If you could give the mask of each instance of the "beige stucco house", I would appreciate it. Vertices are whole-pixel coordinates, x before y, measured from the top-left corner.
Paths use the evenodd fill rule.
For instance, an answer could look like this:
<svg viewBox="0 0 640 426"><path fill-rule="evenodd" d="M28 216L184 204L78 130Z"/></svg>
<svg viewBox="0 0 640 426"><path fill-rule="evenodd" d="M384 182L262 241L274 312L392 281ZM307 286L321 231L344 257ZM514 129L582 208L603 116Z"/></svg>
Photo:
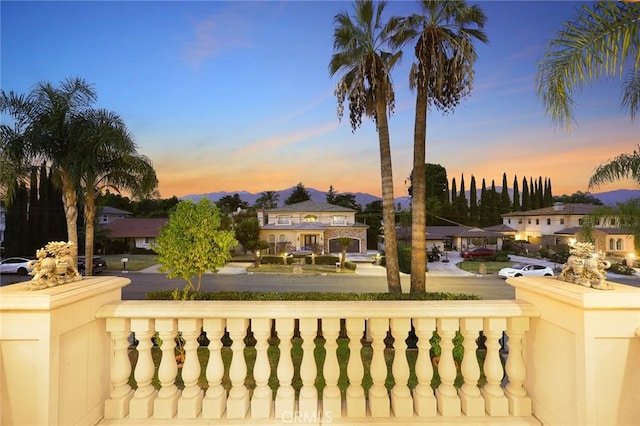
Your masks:
<svg viewBox="0 0 640 426"><path fill-rule="evenodd" d="M341 247L338 243L338 239L342 237L349 237L352 241L347 251L351 253L366 253L367 245L367 225L355 222L355 216L356 210L326 203L322 203L311 201L306 201L278 208L258 211L258 220L261 227L260 239L268 242L270 246L269 253L276 254L293 251L309 250L319 254L326 253L341 253Z"/></svg>
<svg viewBox="0 0 640 426"><path fill-rule="evenodd" d="M557 203L553 206L532 210L502 214L503 225L510 227L515 231L515 240L525 240L534 244L541 244L544 248L562 244L568 245L572 239L577 240L586 216L599 206L588 204L571 204ZM610 254L624 256L629 253L635 252L634 236L629 231L619 228L615 218L611 218L596 225L594 231L594 242L596 250L606 252Z"/></svg>

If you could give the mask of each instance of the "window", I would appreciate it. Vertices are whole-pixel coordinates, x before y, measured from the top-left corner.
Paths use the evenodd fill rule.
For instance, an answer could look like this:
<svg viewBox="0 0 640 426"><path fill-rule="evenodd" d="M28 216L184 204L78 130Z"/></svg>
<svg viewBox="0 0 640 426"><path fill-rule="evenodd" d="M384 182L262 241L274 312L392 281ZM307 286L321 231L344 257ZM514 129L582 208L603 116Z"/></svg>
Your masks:
<svg viewBox="0 0 640 426"><path fill-rule="evenodd" d="M611 226L615 226L616 222L615 224L615 218L610 218L610 224Z"/></svg>
<svg viewBox="0 0 640 426"><path fill-rule="evenodd" d="M303 219L304 222L316 222L318 221L318 217L315 215L306 215Z"/></svg>
<svg viewBox="0 0 640 426"><path fill-rule="evenodd" d="M335 215L334 214L332 223L335 225L342 225L346 224L346 217L343 215Z"/></svg>
<svg viewBox="0 0 640 426"><path fill-rule="evenodd" d="M290 225L291 223L291 216L289 215L278 215L277 218L277 224L280 225Z"/></svg>
<svg viewBox="0 0 640 426"><path fill-rule="evenodd" d="M609 250L613 251L614 249L615 251L615 243L614 239L610 239L609 242Z"/></svg>
<svg viewBox="0 0 640 426"><path fill-rule="evenodd" d="M518 222L520 224L522 224L522 219L519 219Z"/></svg>
<svg viewBox="0 0 640 426"><path fill-rule="evenodd" d="M539 220L540 219L536 218L536 225L537 225L541 224L539 222Z"/></svg>
<svg viewBox="0 0 640 426"><path fill-rule="evenodd" d="M547 225L551 225L551 219L549 218L547 218L546 223L547 221Z"/></svg>
<svg viewBox="0 0 640 426"><path fill-rule="evenodd" d="M511 220L510 217L507 221L508 224L511 224Z"/></svg>
<svg viewBox="0 0 640 426"><path fill-rule="evenodd" d="M583 218L579 218L578 221L578 223L580 226L583 225Z"/></svg>
<svg viewBox="0 0 640 426"><path fill-rule="evenodd" d="M561 224L559 225L564 225L564 218L560 218L559 223Z"/></svg>
<svg viewBox="0 0 640 426"><path fill-rule="evenodd" d="M621 238L618 238L616 241L616 250L620 250L619 251L623 250L623 242Z"/></svg>
<svg viewBox="0 0 640 426"><path fill-rule="evenodd" d="M284 234L280 234L279 237L279 242L281 243L285 243L286 241L286 236Z"/></svg>
<svg viewBox="0 0 640 426"><path fill-rule="evenodd" d="M531 224L531 220L529 217L528 222L528 224Z"/></svg>

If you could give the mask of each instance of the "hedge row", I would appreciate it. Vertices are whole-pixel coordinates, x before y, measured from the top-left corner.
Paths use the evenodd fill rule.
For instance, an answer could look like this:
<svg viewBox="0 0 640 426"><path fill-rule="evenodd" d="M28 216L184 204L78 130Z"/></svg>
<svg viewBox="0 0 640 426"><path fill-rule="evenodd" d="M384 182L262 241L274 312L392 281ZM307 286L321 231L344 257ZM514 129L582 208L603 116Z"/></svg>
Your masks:
<svg viewBox="0 0 640 426"><path fill-rule="evenodd" d="M193 292L184 290L165 290L146 293L145 300L175 300L177 294L180 299L195 300L260 301L378 301L441 300L482 300L478 295L439 292L411 293L394 294L390 293L337 293L315 292L287 292L281 293L269 292Z"/></svg>

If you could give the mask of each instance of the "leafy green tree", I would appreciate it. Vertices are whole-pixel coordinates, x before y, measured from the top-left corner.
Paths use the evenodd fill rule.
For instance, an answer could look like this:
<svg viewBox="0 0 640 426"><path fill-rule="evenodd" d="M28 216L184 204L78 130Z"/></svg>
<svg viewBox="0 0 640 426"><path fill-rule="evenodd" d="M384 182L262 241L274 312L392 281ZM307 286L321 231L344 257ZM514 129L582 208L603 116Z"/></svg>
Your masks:
<svg viewBox="0 0 640 426"><path fill-rule="evenodd" d="M417 91L415 117L413 171L417 176L413 183L416 193L412 200L411 292L424 292L426 288L425 276L426 266L426 256L424 232L425 224L425 189L426 185L424 170L426 151L427 108L432 106L444 113L449 113L457 107L462 99L470 93L474 76L473 66L477 56L473 43L474 39L487 43L487 37L482 30L487 19L478 5L470 6L463 0L434 1L424 0L420 2L421 14L415 14L403 20L402 30L397 32L394 37L394 47L400 47L408 40L417 40L414 49L416 61L411 68L409 78L410 87ZM466 198L464 215L466 218Z"/></svg>
<svg viewBox="0 0 640 426"><path fill-rule="evenodd" d="M310 200L311 199L310 195L308 191L301 182L296 185L293 191L290 195L285 201L285 205L289 205Z"/></svg>
<svg viewBox="0 0 640 426"><path fill-rule="evenodd" d="M553 198L555 202L569 203L576 204L584 204L603 205L602 201L592 195L591 193L587 192L586 193L578 191L570 195L563 194L562 196L556 196Z"/></svg>
<svg viewBox="0 0 640 426"><path fill-rule="evenodd" d="M332 204L356 210L357 211L361 211L362 207L357 203L356 199L355 194L349 193L342 193L336 195Z"/></svg>
<svg viewBox="0 0 640 426"><path fill-rule="evenodd" d="M362 213L356 213L357 220L368 225L367 233L368 249L377 249L377 243L382 232L381 230L382 214L382 200L376 200L366 205Z"/></svg>
<svg viewBox="0 0 640 426"><path fill-rule="evenodd" d="M330 185L329 189L326 194L326 202L329 204L335 204L335 198L337 193L336 192L332 185Z"/></svg>
<svg viewBox="0 0 640 426"><path fill-rule="evenodd" d="M574 97L595 80L604 76L621 77L626 73L621 107L628 109L632 120L640 107L640 30L640 4L628 2L600 1L593 5L583 5L574 19L565 23L555 38L549 41L546 52L538 65L536 76L537 93L542 100L546 111L551 117L553 121L570 129L574 121Z"/></svg>
<svg viewBox="0 0 640 426"><path fill-rule="evenodd" d="M250 250L254 258L254 265L257 269L260 265L262 256L270 246L268 242L263 240L252 240L247 242L246 249Z"/></svg>
<svg viewBox="0 0 640 426"><path fill-rule="evenodd" d="M232 196L230 195L226 195L220 198L216 203L216 205L220 211L224 214L229 214L237 212L238 210L247 209L250 205L245 201L243 201L238 193L236 193Z"/></svg>
<svg viewBox="0 0 640 426"><path fill-rule="evenodd" d="M162 272L167 272L168 278L185 279L192 291L199 291L201 287L203 274L208 271L217 272L218 268L223 267L231 257L230 250L238 244L233 231L221 230L221 214L217 207L206 198L202 198L197 204L189 200L180 202L171 216L167 224L161 228L154 250L157 252Z"/></svg>
<svg viewBox="0 0 640 426"><path fill-rule="evenodd" d="M381 1L376 5L370 1L358 1L354 3L353 18L347 13L340 13L334 17L334 51L329 66L329 70L331 77L340 71L343 72L335 92L338 102L338 116L342 117L344 102L348 100L351 126L354 131L361 125L363 115L374 119L378 133L380 157L382 197L387 279L389 291L393 293L401 293L397 249L394 196L390 141L387 114L393 111L394 103L394 93L390 75L392 69L401 57L402 51L387 51L390 39L398 27L399 19L393 18L384 23L382 17L386 3Z"/></svg>
<svg viewBox="0 0 640 426"><path fill-rule="evenodd" d="M254 205L257 209L273 209L278 207L279 194L274 191L266 191L261 193L260 197L257 199Z"/></svg>
<svg viewBox="0 0 640 426"><path fill-rule="evenodd" d="M249 250L248 243L259 240L260 232L261 229L258 221L256 217L252 218L246 218L238 223L235 227L235 237L238 242L243 246L245 252Z"/></svg>

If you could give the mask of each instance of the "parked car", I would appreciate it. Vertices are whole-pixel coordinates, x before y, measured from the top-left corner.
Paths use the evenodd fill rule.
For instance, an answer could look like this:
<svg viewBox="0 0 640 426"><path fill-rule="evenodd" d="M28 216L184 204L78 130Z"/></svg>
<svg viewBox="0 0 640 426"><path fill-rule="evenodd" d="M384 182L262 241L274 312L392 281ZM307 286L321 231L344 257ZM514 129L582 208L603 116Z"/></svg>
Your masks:
<svg viewBox="0 0 640 426"><path fill-rule="evenodd" d="M26 274L34 269L26 265L32 260L22 257L10 257L0 261L0 273L6 273L22 275L28 275Z"/></svg>
<svg viewBox="0 0 640 426"><path fill-rule="evenodd" d="M481 247L475 247L470 249L466 250L461 253L461 256L465 259L473 260L477 258L482 258L494 256L496 254L495 250L490 249Z"/></svg>
<svg viewBox="0 0 640 426"><path fill-rule="evenodd" d="M92 266L93 275L97 274L107 269L107 264L105 260L98 256L94 256L93 259L93 268ZM85 256L78 256L78 270L83 276L85 273L85 263L86 259Z"/></svg>
<svg viewBox="0 0 640 426"><path fill-rule="evenodd" d="M519 263L515 263L510 267L504 268L499 271L498 274L499 277L504 279L512 277L529 276L554 276L554 272L552 268L543 265L535 264Z"/></svg>

